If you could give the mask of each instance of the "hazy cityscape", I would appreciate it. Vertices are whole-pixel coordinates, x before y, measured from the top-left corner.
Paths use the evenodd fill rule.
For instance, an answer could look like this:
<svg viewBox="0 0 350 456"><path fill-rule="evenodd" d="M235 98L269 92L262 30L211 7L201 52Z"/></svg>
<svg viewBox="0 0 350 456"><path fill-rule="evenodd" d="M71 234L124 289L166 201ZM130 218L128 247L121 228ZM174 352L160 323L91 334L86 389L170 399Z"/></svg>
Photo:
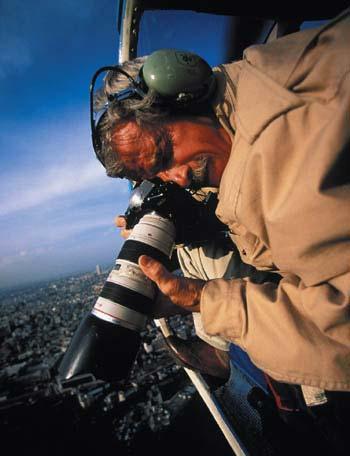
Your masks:
<svg viewBox="0 0 350 456"><path fill-rule="evenodd" d="M61 381L56 374L55 367L69 344L75 330L85 313L91 309L109 273L97 266L95 271L49 282L17 291L2 292L0 311L0 423L6 443L12 448L12 455L25 451L30 454L75 454L75 448L88 454L101 449L108 453L118 449L122 454L138 454L145 446L152 446L154 455L163 451L169 441L173 440L169 454L179 446L195 444L197 437L188 439L192 414L199 414L206 423L211 420L192 385L181 367L176 363L166 347L163 337L151 321L142 335L142 343L130 377L126 382L114 386L95 378L91 375L78 376L71 380ZM191 316L186 317L174 316L169 323L180 337L187 339L193 335L193 324ZM175 440L174 435L183 435L188 441Z"/></svg>

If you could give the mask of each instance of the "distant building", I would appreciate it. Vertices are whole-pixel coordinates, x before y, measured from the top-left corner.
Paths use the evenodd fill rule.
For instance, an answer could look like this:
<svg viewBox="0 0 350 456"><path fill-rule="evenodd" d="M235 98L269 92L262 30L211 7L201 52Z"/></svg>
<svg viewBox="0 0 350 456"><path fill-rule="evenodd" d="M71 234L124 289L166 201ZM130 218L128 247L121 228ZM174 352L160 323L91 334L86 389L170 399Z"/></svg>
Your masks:
<svg viewBox="0 0 350 456"><path fill-rule="evenodd" d="M101 272L101 268L99 264L97 264L96 267L96 273L97 275L101 275L102 271Z"/></svg>

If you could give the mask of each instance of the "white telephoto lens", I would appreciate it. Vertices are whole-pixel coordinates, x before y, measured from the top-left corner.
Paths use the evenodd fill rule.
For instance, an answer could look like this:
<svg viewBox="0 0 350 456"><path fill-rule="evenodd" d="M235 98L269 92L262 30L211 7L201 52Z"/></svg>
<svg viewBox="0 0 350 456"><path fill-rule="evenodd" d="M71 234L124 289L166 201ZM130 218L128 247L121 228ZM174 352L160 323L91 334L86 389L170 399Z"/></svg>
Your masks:
<svg viewBox="0 0 350 456"><path fill-rule="evenodd" d="M159 260L164 264L170 259L174 248L175 232L174 224L169 220L154 213L150 213L142 217L140 221L134 228L131 234L122 247L113 269L110 273L93 309L92 313L102 319L138 331L143 330L147 322L147 316L152 308L156 293L156 285L144 275L137 263L139 256L145 253Z"/></svg>

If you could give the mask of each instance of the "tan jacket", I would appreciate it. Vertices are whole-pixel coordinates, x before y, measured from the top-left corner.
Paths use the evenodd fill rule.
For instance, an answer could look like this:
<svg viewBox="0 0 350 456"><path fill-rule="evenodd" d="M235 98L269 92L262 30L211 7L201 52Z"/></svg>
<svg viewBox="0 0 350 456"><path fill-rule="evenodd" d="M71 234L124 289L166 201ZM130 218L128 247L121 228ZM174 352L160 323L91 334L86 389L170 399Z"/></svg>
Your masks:
<svg viewBox="0 0 350 456"><path fill-rule="evenodd" d="M220 185L217 215L229 228L243 260L261 269L279 271L283 278L279 284L254 284L250 279L212 280L206 284L200 301L204 327L208 334L224 336L245 349L255 364L277 380L319 387L330 390L350 390L350 139L350 21L348 10L326 27L301 32L279 39L270 44L247 48L243 61L224 66L218 73L219 87L216 110L220 121L232 137L233 143L231 155Z"/></svg>

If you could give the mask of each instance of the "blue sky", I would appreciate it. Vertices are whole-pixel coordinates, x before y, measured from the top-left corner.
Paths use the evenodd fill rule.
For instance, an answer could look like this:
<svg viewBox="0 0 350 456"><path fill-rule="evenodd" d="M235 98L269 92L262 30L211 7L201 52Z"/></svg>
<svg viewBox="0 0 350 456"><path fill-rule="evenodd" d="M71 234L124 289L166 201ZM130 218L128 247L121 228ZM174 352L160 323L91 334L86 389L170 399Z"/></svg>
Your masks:
<svg viewBox="0 0 350 456"><path fill-rule="evenodd" d="M1 156L0 179L0 288L53 277L72 272L93 269L97 263L107 264L112 262L122 242L113 224L114 216L125 211L128 198L127 181L107 178L101 166L94 156L90 140L88 101L88 87L92 73L100 66L116 62L118 41L116 26L117 0L0 0L0 85L1 119L0 152Z"/></svg>
<svg viewBox="0 0 350 456"><path fill-rule="evenodd" d="M93 153L90 138L88 103L88 87L92 74L97 68L117 61L119 39L116 28L117 0L0 0L0 77L1 127L0 144L1 148L0 189L0 288L9 287L80 271L93 270L96 264L111 264L123 242L113 224L114 215L126 212L128 197L128 184L124 180L108 178ZM146 14L141 27L141 54L148 53L158 47L174 47L185 48L201 53L212 66L222 60L223 56L212 48L214 42L221 43L227 38L225 18L196 15L198 33L193 34L193 20L195 13L174 13L160 12L161 25L152 11Z"/></svg>

